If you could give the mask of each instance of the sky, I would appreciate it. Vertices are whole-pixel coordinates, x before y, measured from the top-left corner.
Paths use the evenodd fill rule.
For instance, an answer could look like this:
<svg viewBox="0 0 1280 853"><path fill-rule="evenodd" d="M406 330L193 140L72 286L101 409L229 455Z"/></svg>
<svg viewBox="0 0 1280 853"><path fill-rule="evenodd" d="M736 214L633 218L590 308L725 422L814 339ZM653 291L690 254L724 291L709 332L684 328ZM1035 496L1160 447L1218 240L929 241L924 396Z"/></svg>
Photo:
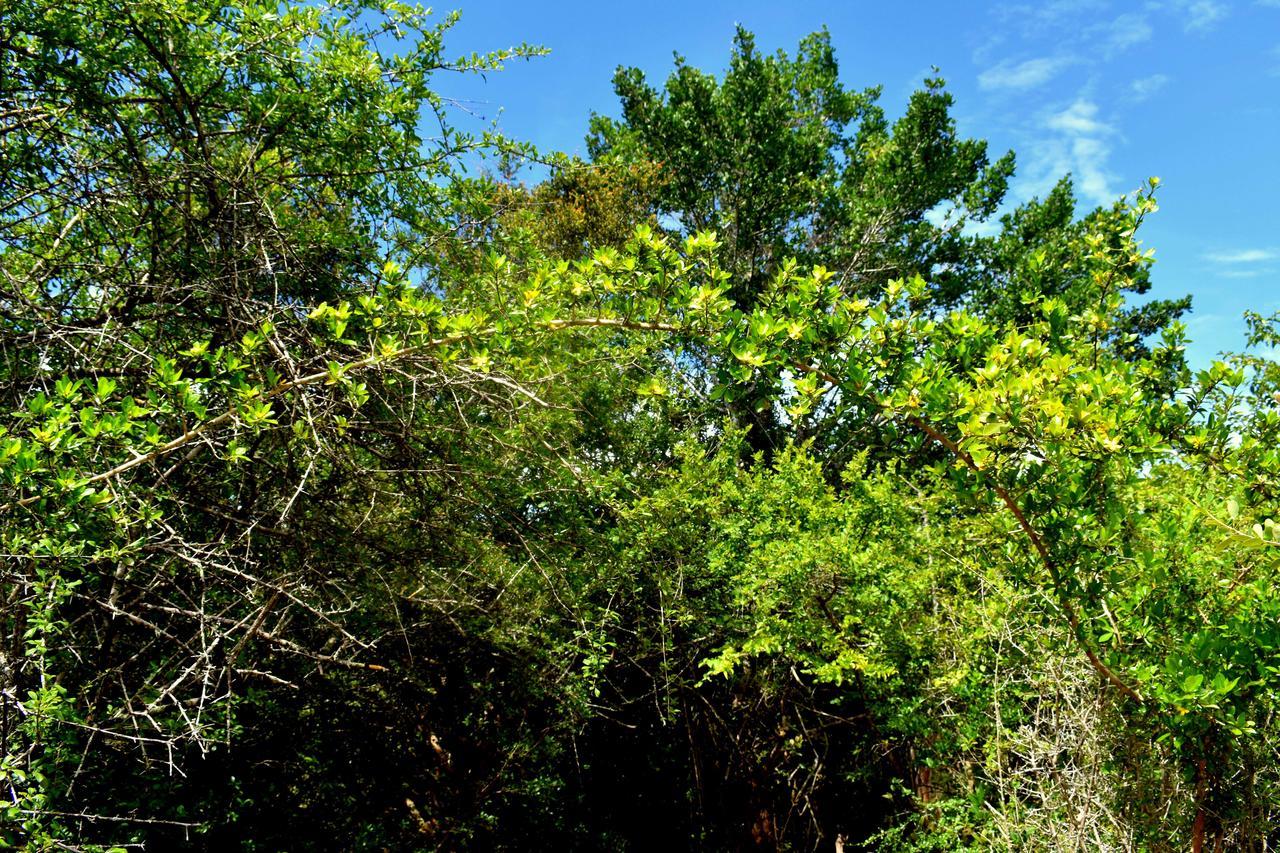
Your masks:
<svg viewBox="0 0 1280 853"><path fill-rule="evenodd" d="M1032 3L878 2L668 2L511 2L459 0L460 21L446 40L447 53L467 53L527 42L550 48L550 55L514 64L482 78L439 78L437 89L483 120L496 120L503 132L544 149L586 154L584 139L590 113L619 114L610 79L619 65L640 67L655 86L666 80L676 52L697 68L720 74L726 66L736 24L754 31L759 49L793 53L803 35L827 26L846 88L883 85L882 105L892 116L903 108L909 95L937 66L957 101L952 112L962 135L988 139L992 159L1013 148L1019 161L1009 200L1018 203L1047 191L1062 174L1071 173L1083 205L1105 204L1159 175L1159 211L1143 226L1143 243L1156 251L1151 298L1193 295L1189 355L1194 366L1203 366L1220 351L1242 349L1246 309L1271 315L1280 306L1280 0L1153 0L1143 3L1067 0Z"/></svg>

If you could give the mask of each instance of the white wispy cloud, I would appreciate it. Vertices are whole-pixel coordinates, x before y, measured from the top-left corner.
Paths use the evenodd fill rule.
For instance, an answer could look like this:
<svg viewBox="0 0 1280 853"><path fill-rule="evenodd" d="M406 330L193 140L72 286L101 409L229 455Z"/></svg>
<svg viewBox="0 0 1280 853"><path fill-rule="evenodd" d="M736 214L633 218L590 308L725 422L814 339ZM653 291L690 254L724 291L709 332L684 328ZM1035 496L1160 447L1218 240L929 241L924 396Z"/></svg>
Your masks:
<svg viewBox="0 0 1280 853"><path fill-rule="evenodd" d="M1002 29L1010 31L1024 39L1036 37L1061 27L1064 23L1073 22L1088 14L1100 14L1109 5L1107 0L1042 0L1035 3L1022 3L997 6L992 10Z"/></svg>
<svg viewBox="0 0 1280 853"><path fill-rule="evenodd" d="M1106 163L1111 151L1110 145L1101 139L1085 137L1072 139L1071 150L1074 167L1072 171L1077 180L1077 185L1081 196L1098 204L1104 204L1113 200L1117 195L1112 186L1112 175L1106 170Z"/></svg>
<svg viewBox="0 0 1280 853"><path fill-rule="evenodd" d="M1207 253L1203 256L1205 260L1216 263L1225 264L1253 264L1272 260L1279 257L1274 250L1257 248L1244 249Z"/></svg>
<svg viewBox="0 0 1280 853"><path fill-rule="evenodd" d="M1065 110L1051 115L1045 122L1047 127L1073 136L1102 135L1112 132L1112 128L1097 119L1098 109L1097 104L1081 97Z"/></svg>
<svg viewBox="0 0 1280 853"><path fill-rule="evenodd" d="M1261 277L1265 275L1269 275L1274 272L1272 268L1262 268L1258 269L1230 269L1217 271L1217 276L1221 278L1240 279L1249 279Z"/></svg>
<svg viewBox="0 0 1280 853"><path fill-rule="evenodd" d="M1057 56L1036 58L1017 63L1006 60L978 75L979 87L989 90L999 89L1024 90L1038 87L1046 83L1075 61L1072 57Z"/></svg>
<svg viewBox="0 0 1280 853"><path fill-rule="evenodd" d="M1184 29L1189 32L1198 31L1206 31L1214 26L1228 14L1228 6L1216 0L1175 0L1174 6L1183 14Z"/></svg>
<svg viewBox="0 0 1280 853"><path fill-rule="evenodd" d="M1105 42L1106 52L1110 55L1114 55L1151 39L1154 30L1144 14L1128 13L1119 16L1101 27Z"/></svg>
<svg viewBox="0 0 1280 853"><path fill-rule="evenodd" d="M1114 127L1100 118L1098 104L1081 96L1066 108L1043 117L1039 125L1041 136L1030 143L1027 179L1021 190L1027 195L1042 195L1063 175L1070 173L1079 197L1091 204L1102 205L1113 201L1118 195L1113 186L1114 178L1107 165L1116 131Z"/></svg>
<svg viewBox="0 0 1280 853"><path fill-rule="evenodd" d="M1256 5L1269 8L1280 8L1280 0L1255 0Z"/></svg>
<svg viewBox="0 0 1280 853"><path fill-rule="evenodd" d="M1185 321L1189 330L1195 331L1208 326L1221 326L1233 321L1234 318L1228 315L1212 313L1194 313Z"/></svg>
<svg viewBox="0 0 1280 853"><path fill-rule="evenodd" d="M1129 87L1129 93L1132 100L1141 101L1146 100L1164 87L1171 80L1167 75L1158 73L1134 80Z"/></svg>

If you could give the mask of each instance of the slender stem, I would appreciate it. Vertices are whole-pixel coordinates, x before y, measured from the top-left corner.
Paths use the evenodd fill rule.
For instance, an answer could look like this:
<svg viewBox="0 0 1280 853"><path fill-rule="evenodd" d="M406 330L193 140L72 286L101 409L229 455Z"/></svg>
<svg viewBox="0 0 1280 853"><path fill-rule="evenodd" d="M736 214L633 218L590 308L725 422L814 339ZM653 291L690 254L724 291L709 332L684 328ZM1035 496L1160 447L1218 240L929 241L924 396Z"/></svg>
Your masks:
<svg viewBox="0 0 1280 853"><path fill-rule="evenodd" d="M1013 496L1001 485L988 477L984 477L987 484L1006 507L1031 542L1036 554L1049 573L1059 605L1063 611L1075 638L1094 670L1126 696L1139 704L1145 701L1141 694L1102 661L1085 638L1082 623L1074 606L1063 590L1062 575L1043 538L1030 522ZM942 447L975 473L983 474L980 467L969 453L934 426L916 415L906 415L903 420ZM841 385L833 375L804 363L792 363L795 369L815 375L831 385ZM892 413L893 408L880 399L868 395L868 399L883 411Z"/></svg>
<svg viewBox="0 0 1280 853"><path fill-rule="evenodd" d="M238 412L233 408L199 424L147 453L138 455L107 470L91 476L79 484L85 486L112 480L133 469L164 457L188 445L233 420ZM478 331L445 336L422 343L404 347L389 353L370 355L347 364L343 373L349 373L470 339L495 334L497 330L490 327ZM637 321L603 317L589 317L552 320L541 324L546 330L557 331L575 328L615 328L638 331L653 331L671 333L682 331L683 327L665 323ZM330 377L330 370L326 369L292 379L282 381L260 395L260 400L271 400L282 396L296 389L324 382ZM45 496L36 494L0 506L0 512L31 505Z"/></svg>

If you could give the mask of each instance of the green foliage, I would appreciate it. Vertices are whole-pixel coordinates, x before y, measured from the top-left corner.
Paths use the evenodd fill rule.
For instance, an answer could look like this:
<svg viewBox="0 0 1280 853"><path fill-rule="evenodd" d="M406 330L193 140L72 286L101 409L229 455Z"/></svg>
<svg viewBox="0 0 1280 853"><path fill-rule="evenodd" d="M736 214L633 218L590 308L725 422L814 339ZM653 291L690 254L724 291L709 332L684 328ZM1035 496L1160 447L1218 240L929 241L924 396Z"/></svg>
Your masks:
<svg viewBox="0 0 1280 853"><path fill-rule="evenodd" d="M826 30L805 37L795 56L761 54L750 32L739 28L723 81L687 65L680 57L662 93L648 85L639 69L619 69L613 81L622 105L622 120L594 116L589 140L592 156L657 162L667 178L656 196L655 212L676 218L685 234L710 229L724 236L722 263L736 275L731 298L745 310L752 309L766 282L786 259L794 257L839 271L842 284L849 293L869 294L889 279L919 273L931 276L936 268L964 260L960 231L966 221L988 218L999 204L1014 162L1011 155L989 164L985 143L957 138L949 110L952 102L940 79L931 79L910 99L904 116L891 124L877 103L879 89L848 93L840 84L834 51ZM944 205L951 211L944 225L933 225L925 215Z"/></svg>
<svg viewBox="0 0 1280 853"><path fill-rule="evenodd" d="M625 163L606 160L594 163L571 161L557 166L546 180L529 189L499 184L494 193L494 208L501 216L501 223L492 236L495 241L510 237L513 246L522 246L530 240L550 257L575 259L595 248L609 247L620 248L630 239L638 224L656 224L649 212L662 181L659 168L645 161Z"/></svg>
<svg viewBox="0 0 1280 853"><path fill-rule="evenodd" d="M1064 301L1072 313L1085 308L1094 288L1088 255L1079 252L1080 242L1102 213L1098 211L1082 219L1075 219L1075 200L1070 180L1064 177L1045 198L1034 200L1002 217L1000 234L976 241L975 251L985 256L981 274L973 278L968 287L973 310L1002 325L1023 326L1036 320L1035 312L1039 299L1053 296ZM1190 309L1190 296L1174 300L1151 300L1140 306L1123 308L1109 334L1111 344L1118 352L1149 355L1145 342ZM1133 263L1123 279L1123 288L1138 295L1148 293L1151 284L1145 265ZM1124 244L1124 236L1115 232L1107 237L1113 247Z"/></svg>
<svg viewBox="0 0 1280 853"><path fill-rule="evenodd" d="M0 154L0 578L0 843L30 850L128 845L322 849L693 847L795 849L844 843L885 850L1259 848L1276 830L1280 628L1277 366L1255 349L1190 373L1178 303L1125 304L1149 287L1150 254L1137 240L1156 186L1076 220L1069 185L1006 215L996 237L968 236L963 223L995 215L1013 164L956 135L942 83L930 80L891 124L871 92L845 93L826 34L806 38L796 57L760 55L742 30L723 81L680 63L661 94L633 70L616 76L624 118L592 121L592 164L567 163L529 190L462 177L462 154L520 155L520 145L455 132L432 78L443 70L488 70L534 49L446 60L443 22L402 4L22 2L0 12L5 133ZM1250 345L1275 345L1273 323L1253 316Z"/></svg>

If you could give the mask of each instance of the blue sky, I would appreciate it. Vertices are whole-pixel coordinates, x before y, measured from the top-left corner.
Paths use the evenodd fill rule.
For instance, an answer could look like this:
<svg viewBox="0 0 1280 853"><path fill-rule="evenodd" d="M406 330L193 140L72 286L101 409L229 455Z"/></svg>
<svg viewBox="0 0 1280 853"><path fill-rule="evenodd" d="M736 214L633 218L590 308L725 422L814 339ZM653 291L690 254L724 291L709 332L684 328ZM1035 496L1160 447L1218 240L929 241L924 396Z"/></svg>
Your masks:
<svg viewBox="0 0 1280 853"><path fill-rule="evenodd" d="M525 3L473 0L457 4L463 16L447 43L450 53L492 49L526 41L550 47L551 54L480 79L440 78L439 89L486 119L497 117L504 132L546 148L581 153L589 112L618 113L610 81L617 65L638 66L658 85L666 79L676 51L697 67L719 73L727 62L734 27L739 22L755 33L761 49L793 51L804 34L828 26L846 87L884 86L883 105L892 113L902 108L910 92L937 65L956 98L955 116L962 134L988 139L993 157L1012 147L1019 157L1012 201L1043 193L1066 171L1075 176L1078 195L1091 206L1137 188L1149 175L1161 176L1160 210L1144 228L1144 242L1156 250L1153 296L1194 295L1195 309L1189 321L1192 363L1203 365L1219 351L1242 346L1243 310L1280 311L1280 221L1275 212L1280 195L1280 0L1161 0L1129 4L1090 0L1057 0L1028 4L741 2Z"/></svg>

